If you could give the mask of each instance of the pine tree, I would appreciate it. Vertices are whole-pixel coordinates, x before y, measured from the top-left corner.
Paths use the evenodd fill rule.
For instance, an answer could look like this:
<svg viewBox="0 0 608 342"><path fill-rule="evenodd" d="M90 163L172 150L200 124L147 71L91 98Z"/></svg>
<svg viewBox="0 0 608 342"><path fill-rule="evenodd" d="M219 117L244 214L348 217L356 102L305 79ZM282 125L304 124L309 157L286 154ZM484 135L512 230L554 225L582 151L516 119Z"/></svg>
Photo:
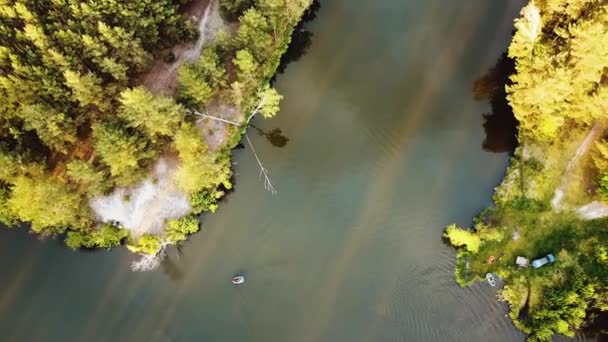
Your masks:
<svg viewBox="0 0 608 342"><path fill-rule="evenodd" d="M191 194L207 189L212 189L222 184L229 189L231 186L229 179L231 175L229 158L225 154L209 152L207 145L194 125L184 124L176 135L174 143L180 159L180 165L176 175L176 181L179 187L185 192Z"/></svg>
<svg viewBox="0 0 608 342"><path fill-rule="evenodd" d="M104 98L105 98L103 89L101 85L101 80L93 74L89 73L85 75L81 75L78 73L67 69L64 74L66 84L71 90L74 98L79 102L81 106L85 107L89 105L94 105L101 109L104 109L108 107L108 103L104 103Z"/></svg>
<svg viewBox="0 0 608 342"><path fill-rule="evenodd" d="M118 122L111 123L97 124L93 125L93 133L96 150L105 164L109 165L111 175L115 177L118 184L131 184L138 180L142 177L143 168L150 159L154 158L155 153L148 145L145 139L135 131L130 131Z"/></svg>
<svg viewBox="0 0 608 342"><path fill-rule="evenodd" d="M21 176L14 180L11 195L8 200L8 204L11 210L18 216L20 220L32 222L32 230L38 233L42 232L46 228L50 229L54 232L62 232L68 227L74 227L79 228L86 227L90 222L86 208L80 195L65 185L51 178L41 179L34 180L30 178Z"/></svg>
<svg viewBox="0 0 608 342"><path fill-rule="evenodd" d="M145 132L147 136L153 140L160 136L169 136L173 135L180 122L184 121L184 109L179 105L174 102L172 98L161 96L155 96L143 87L137 87L122 92L120 96L120 101L122 105L118 113L121 118L128 122L129 126Z"/></svg>

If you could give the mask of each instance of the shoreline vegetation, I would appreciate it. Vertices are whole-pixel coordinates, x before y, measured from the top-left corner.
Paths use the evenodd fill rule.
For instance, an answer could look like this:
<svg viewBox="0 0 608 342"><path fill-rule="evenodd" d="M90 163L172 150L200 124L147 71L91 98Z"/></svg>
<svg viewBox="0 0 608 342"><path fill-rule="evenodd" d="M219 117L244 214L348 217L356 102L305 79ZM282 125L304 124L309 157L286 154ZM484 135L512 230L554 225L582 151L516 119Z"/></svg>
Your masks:
<svg viewBox="0 0 608 342"><path fill-rule="evenodd" d="M463 287L485 280L485 273L497 274L505 285L498 293L498 298L510 305L509 315L516 327L526 333L529 341L550 341L555 333L571 337L589 327L597 316L608 311L608 122L608 7L604 2L586 0L539 0L528 3L515 23L515 32L508 51L508 59L515 64L515 71L505 83L506 97L518 123L518 143L503 181L496 189L493 199L494 204L476 217L472 228L448 227L443 236L457 249L456 280ZM555 256L556 261L538 268L517 266L516 259L521 256L531 262L550 253ZM475 86L485 87L493 93L502 91L486 79Z"/></svg>
<svg viewBox="0 0 608 342"><path fill-rule="evenodd" d="M232 186L231 151L241 140L253 115L259 114L268 119L277 114L281 97L269 84L289 46L293 31L312 4L312 0L165 0L155 1L137 0L121 3L63 1L49 2L31 0L3 2L0 9L0 220L8 226L31 222L31 232L43 236L64 236L69 248L111 248L125 243L130 250L144 257L132 265L134 270L148 270L158 266L166 246L180 243L199 230L199 213L217 210L218 201ZM187 17L197 5L199 17Z"/></svg>

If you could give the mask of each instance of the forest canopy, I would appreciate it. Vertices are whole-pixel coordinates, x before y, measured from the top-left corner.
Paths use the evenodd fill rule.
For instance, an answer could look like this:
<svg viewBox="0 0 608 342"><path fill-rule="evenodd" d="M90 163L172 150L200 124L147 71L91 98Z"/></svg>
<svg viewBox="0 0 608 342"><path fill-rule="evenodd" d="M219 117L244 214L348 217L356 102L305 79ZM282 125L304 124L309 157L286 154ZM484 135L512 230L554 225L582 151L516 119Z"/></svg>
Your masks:
<svg viewBox="0 0 608 342"><path fill-rule="evenodd" d="M173 100L155 97L143 88L129 89L135 79L162 50L180 42L191 40L196 34L193 24L179 13L180 2L165 0L157 1L139 0L119 2L111 1L9 1L0 1L0 161L2 171L0 175L5 201L3 208L11 219L6 222L31 221L35 231L41 233L57 233L69 228L79 230L88 229L92 222L87 200L91 195L108 190L115 185L131 184L137 180L156 153L159 135L170 135L181 114ZM149 114L157 114L163 117L156 120Z"/></svg>
<svg viewBox="0 0 608 342"><path fill-rule="evenodd" d="M241 127L229 127L217 134L225 134L221 145L208 146L205 136L214 133L198 121L191 111L205 111L208 107L227 108L238 116L231 119L242 122L253 112L269 117L276 114L281 96L267 85L290 41L292 31L310 4L311 0L216 0L228 20L234 21L234 29L219 33L217 39L205 43L198 59L175 67L178 81L176 96L157 94L141 84L142 76L159 61L169 63L167 56L176 44L193 44L199 34L193 20L186 12L189 0L141 0L119 1L95 0L0 0L0 220L9 226L30 221L34 232L46 235L67 233L66 243L73 248L110 248L130 236L117 222L97 223L89 203L94 196L110 194L116 188L133 186L150 175L153 164L160 158L173 158L179 162L174 182L191 201L193 213L216 209L218 200L231 185L230 150L240 139ZM149 236L137 243L167 239L174 243L199 230L190 217L166 225L167 237ZM137 251L153 251L150 243Z"/></svg>
<svg viewBox="0 0 608 342"><path fill-rule="evenodd" d="M522 17L515 22L516 31L509 49L509 56L516 61L516 72L511 79L513 84L507 87L509 102L520 125L520 134L524 139L549 141L576 124L588 124L599 118L605 118L608 100L607 80L608 60L608 45L604 43L608 40L608 8L604 2L588 0L543 0L529 3L522 13Z"/></svg>
<svg viewBox="0 0 608 342"><path fill-rule="evenodd" d="M529 341L550 341L555 333L573 337L585 324L593 321L597 313L608 310L608 261L606 245L608 238L608 222L606 217L586 216L581 209L589 205L600 206L608 204L608 143L606 139L608 111L608 5L605 1L585 0L538 0L528 2L515 22L515 31L507 54L515 62L515 71L506 86L507 100L519 124L518 139L519 144L503 182L495 191L494 205L478 216L472 229L463 229L452 225L447 228L444 235L457 249L456 281L463 287L484 278L486 273L497 274L507 284L499 292L500 298L510 304L510 316L518 328L527 333ZM551 253L556 260L538 268L524 266L529 263Z"/></svg>

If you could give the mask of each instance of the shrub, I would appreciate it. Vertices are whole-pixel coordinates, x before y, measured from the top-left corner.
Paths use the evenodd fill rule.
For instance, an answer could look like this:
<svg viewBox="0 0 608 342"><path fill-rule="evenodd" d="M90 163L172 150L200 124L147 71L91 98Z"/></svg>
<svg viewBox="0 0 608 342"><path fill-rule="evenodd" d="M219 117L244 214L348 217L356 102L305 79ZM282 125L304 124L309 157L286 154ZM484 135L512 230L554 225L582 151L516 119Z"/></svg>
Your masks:
<svg viewBox="0 0 608 342"><path fill-rule="evenodd" d="M443 236L449 240L452 245L457 247L464 246L467 251L473 253L477 253L481 244L481 239L474 233L470 231L460 228L453 224L448 226Z"/></svg>
<svg viewBox="0 0 608 342"><path fill-rule="evenodd" d="M127 248L135 253L139 253L151 255L155 255L159 250L161 246L161 242L159 237L155 235L149 234L144 234L136 241L129 241Z"/></svg>
<svg viewBox="0 0 608 342"><path fill-rule="evenodd" d="M469 262L468 253L464 250L459 250L457 253L457 261L455 271L455 278L457 283L463 288L472 284L481 278L475 274L472 274L469 268Z"/></svg>
<svg viewBox="0 0 608 342"><path fill-rule="evenodd" d="M176 220L169 221L166 230L166 236L169 241L174 243L181 241L186 240L187 235L197 232L200 228L199 222L196 216L190 215L191 216L186 216Z"/></svg>
<svg viewBox="0 0 608 342"><path fill-rule="evenodd" d="M603 201L608 201L608 174L603 174L598 178L597 183L597 192L601 197Z"/></svg>
<svg viewBox="0 0 608 342"><path fill-rule="evenodd" d="M194 193L190 197L190 203L194 214L198 214L204 211L208 211L215 212L218 207L217 201L224 193L220 191L210 192L205 190Z"/></svg>
<svg viewBox="0 0 608 342"><path fill-rule="evenodd" d="M68 231L65 242L68 247L75 250L81 248L93 248L97 247L110 249L121 244L122 240L128 236L129 234L128 230L116 228L110 224L105 224L98 228L86 232L72 231Z"/></svg>

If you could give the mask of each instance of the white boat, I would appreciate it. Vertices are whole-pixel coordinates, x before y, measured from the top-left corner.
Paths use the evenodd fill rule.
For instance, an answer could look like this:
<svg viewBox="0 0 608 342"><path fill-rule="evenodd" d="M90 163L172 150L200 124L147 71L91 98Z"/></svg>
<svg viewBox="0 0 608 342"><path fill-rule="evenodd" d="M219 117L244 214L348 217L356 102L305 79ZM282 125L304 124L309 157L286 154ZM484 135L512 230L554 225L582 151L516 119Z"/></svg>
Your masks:
<svg viewBox="0 0 608 342"><path fill-rule="evenodd" d="M241 275L237 275L237 276L232 277L231 282L236 285L240 285L244 283L245 281L245 277Z"/></svg>
<svg viewBox="0 0 608 342"><path fill-rule="evenodd" d="M487 273L486 275L486 279L489 284L490 285L494 287L496 284L495 280L492 274L491 273Z"/></svg>

